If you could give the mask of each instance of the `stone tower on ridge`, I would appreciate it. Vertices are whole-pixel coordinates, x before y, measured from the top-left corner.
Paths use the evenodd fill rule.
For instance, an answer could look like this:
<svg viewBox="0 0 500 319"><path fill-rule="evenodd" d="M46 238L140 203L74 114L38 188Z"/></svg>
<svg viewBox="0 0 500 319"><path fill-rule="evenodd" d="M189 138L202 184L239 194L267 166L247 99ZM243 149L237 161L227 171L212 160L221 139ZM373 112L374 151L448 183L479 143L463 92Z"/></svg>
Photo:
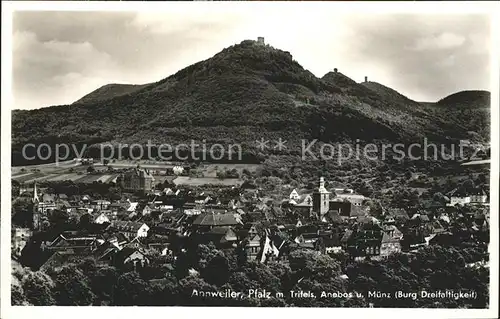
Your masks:
<svg viewBox="0 0 500 319"><path fill-rule="evenodd" d="M313 211L317 214L319 219L321 220L322 218L329 210L330 192L325 188L325 184L324 177L320 177L320 180L319 187L313 194Z"/></svg>

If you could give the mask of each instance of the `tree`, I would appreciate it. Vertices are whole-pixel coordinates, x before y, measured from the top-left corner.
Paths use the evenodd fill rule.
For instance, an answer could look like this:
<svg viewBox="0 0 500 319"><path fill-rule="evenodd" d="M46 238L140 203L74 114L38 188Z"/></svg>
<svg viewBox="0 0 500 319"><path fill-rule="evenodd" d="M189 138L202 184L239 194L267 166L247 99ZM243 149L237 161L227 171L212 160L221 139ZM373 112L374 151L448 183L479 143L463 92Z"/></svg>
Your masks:
<svg viewBox="0 0 500 319"><path fill-rule="evenodd" d="M144 297L148 288L147 282L140 278L139 274L135 272L127 272L119 277L115 286L114 293L114 305L123 306L140 305L145 303Z"/></svg>
<svg viewBox="0 0 500 319"><path fill-rule="evenodd" d="M28 270L28 274L24 275L21 281L22 285L27 301L32 304L36 306L47 306L54 305L55 301L52 290L55 286L54 282L48 275L43 272L39 271L33 272Z"/></svg>
<svg viewBox="0 0 500 319"><path fill-rule="evenodd" d="M94 275L91 279L91 286L92 290L96 296L99 303L105 302L110 303L113 301L115 285L117 284L118 277L119 275L115 267L110 266L106 266L97 270Z"/></svg>
<svg viewBox="0 0 500 319"><path fill-rule="evenodd" d="M11 289L11 303L12 305L16 305L25 306L30 305L27 299L26 298L24 291L19 280L14 276L12 276Z"/></svg>
<svg viewBox="0 0 500 319"><path fill-rule="evenodd" d="M11 185L11 194L12 198L14 198L20 195L20 183L17 181L16 180L12 180Z"/></svg>
<svg viewBox="0 0 500 319"><path fill-rule="evenodd" d="M63 210L53 210L49 217L49 221L51 225L60 226L68 224L70 220L70 215L67 211Z"/></svg>
<svg viewBox="0 0 500 319"><path fill-rule="evenodd" d="M108 197L112 200L117 200L121 199L122 193L121 189L118 187L110 187L108 191Z"/></svg>
<svg viewBox="0 0 500 319"><path fill-rule="evenodd" d="M12 205L12 223L19 226L24 227L31 227L33 220L33 212L34 204L29 200L19 199L14 201Z"/></svg>
<svg viewBox="0 0 500 319"><path fill-rule="evenodd" d="M202 268L200 273L207 283L215 285L220 286L227 282L230 274L229 271L229 261L223 253L219 251L215 255L209 256L205 266Z"/></svg>
<svg viewBox="0 0 500 319"><path fill-rule="evenodd" d="M179 284L174 277L162 278L164 279L150 281L149 297L147 297L148 305L157 306L169 306L178 305L179 291Z"/></svg>
<svg viewBox="0 0 500 319"><path fill-rule="evenodd" d="M95 296L91 289L88 277L75 265L66 265L54 274L55 288L55 298L58 305L71 306L87 306L93 303Z"/></svg>
<svg viewBox="0 0 500 319"><path fill-rule="evenodd" d="M289 257L291 270L299 276L307 278L311 278L318 279L335 277L340 274L340 267L339 263L332 259L330 256L321 254L317 251L303 250L294 250Z"/></svg>

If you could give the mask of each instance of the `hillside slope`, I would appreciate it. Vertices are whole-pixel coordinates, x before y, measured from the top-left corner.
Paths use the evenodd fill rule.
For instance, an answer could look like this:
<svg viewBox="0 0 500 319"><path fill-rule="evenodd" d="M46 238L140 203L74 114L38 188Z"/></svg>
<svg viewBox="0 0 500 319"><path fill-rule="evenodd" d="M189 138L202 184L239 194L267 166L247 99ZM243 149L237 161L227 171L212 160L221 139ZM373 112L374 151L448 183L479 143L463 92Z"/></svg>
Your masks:
<svg viewBox="0 0 500 319"><path fill-rule="evenodd" d="M420 106L418 102L412 100L396 91L395 90L376 82L370 81L368 82L363 82L359 84L375 92L383 98L392 101L401 105L411 106L415 107L416 106Z"/></svg>
<svg viewBox="0 0 500 319"><path fill-rule="evenodd" d="M442 99L435 103L431 103L427 104L427 110L437 118L443 118L456 127L461 129L467 131L467 139L477 143L487 143L490 139L490 130L491 126L490 113L491 109L490 92L478 90L470 90L468 91L461 91L450 95Z"/></svg>
<svg viewBox="0 0 500 319"><path fill-rule="evenodd" d="M456 107L463 107L476 109L481 108L488 108L489 110L491 96L490 92L482 90L469 90L467 91L461 91L450 95L444 98L437 102L437 105L441 106L458 108Z"/></svg>
<svg viewBox="0 0 500 319"><path fill-rule="evenodd" d="M385 94L359 84L341 74L327 74L322 78L318 78L304 68L287 52L248 40L225 49L211 58L192 65L161 81L144 86L108 86L95 91L71 105L56 106L30 111L16 111L13 115L12 129L14 158L18 156L23 143L84 143L88 144L104 142L139 143L185 143L192 139L212 143L241 143L252 149L258 139L285 139L294 145L300 145L299 139L317 139L328 142L349 143L357 139L367 141L382 140L400 143L414 141L423 137L441 141L456 141L467 136L470 127L459 125L445 118L435 116L432 108L414 107L419 103L390 94Z"/></svg>
<svg viewBox="0 0 500 319"><path fill-rule="evenodd" d="M142 85L124 84L107 84L88 94L83 97L72 104L85 104L101 102L107 100L120 96L130 94L139 90L147 86L147 84Z"/></svg>

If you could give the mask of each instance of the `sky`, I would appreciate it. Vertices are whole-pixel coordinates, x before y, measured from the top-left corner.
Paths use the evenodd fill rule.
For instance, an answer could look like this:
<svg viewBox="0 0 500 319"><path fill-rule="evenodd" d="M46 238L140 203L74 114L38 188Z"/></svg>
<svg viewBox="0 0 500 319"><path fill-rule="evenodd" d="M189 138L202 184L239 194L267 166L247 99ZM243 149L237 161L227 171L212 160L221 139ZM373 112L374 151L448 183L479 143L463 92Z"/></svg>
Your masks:
<svg viewBox="0 0 500 319"><path fill-rule="evenodd" d="M231 8L223 10L214 6L214 10L170 10L166 12L69 12L40 11L36 12L15 12L13 18L13 81L14 109L30 109L71 103L105 84L114 83L142 84L158 81L193 63L209 58L223 49L246 39L257 39L260 35L273 47L290 52L301 65L319 77L335 68L359 83L367 76L369 80L384 84L417 101L436 101L456 91L475 89L489 89L489 58L490 29L488 17L483 15L391 14L350 14L336 12L334 8L322 10L265 10L256 6L252 10Z"/></svg>

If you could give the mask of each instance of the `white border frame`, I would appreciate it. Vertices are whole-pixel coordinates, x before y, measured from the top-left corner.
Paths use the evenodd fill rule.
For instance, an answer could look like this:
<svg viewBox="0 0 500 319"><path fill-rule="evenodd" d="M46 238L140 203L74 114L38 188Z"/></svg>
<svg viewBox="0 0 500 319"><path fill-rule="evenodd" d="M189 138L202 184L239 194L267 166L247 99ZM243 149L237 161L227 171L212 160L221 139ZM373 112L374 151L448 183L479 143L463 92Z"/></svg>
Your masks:
<svg viewBox="0 0 500 319"><path fill-rule="evenodd" d="M368 316L374 318L385 318L389 315L399 317L454 318L496 318L498 313L498 254L499 168L499 95L500 81L499 77L500 5L494 2L368 2L160 2L84 2L60 1L48 2L42 1L28 2L2 2L2 91L1 128L1 174L2 178L1 207L2 216L1 221L1 318L23 318L36 317L58 318L121 317L134 317L157 316L163 311L166 316L185 317L199 314L213 316L228 312L237 313L238 317L251 318L258 316L310 316L312 311L315 315L356 316ZM305 6L321 8L334 5L337 12L353 12L376 14L384 13L439 14L481 13L490 15L491 19L491 105L491 166L490 183L491 187L490 220L490 296L489 309L429 309L415 308L407 309L385 308L327 308L323 309L309 308L245 308L181 307L79 307L77 312L74 307L14 307L10 306L11 259L10 252L11 198L11 138L12 68L12 13L17 10L28 11L145 11L177 10L181 14L185 9L203 12L218 10L239 10L249 6L258 6L262 8L277 6L293 10L299 10Z"/></svg>

